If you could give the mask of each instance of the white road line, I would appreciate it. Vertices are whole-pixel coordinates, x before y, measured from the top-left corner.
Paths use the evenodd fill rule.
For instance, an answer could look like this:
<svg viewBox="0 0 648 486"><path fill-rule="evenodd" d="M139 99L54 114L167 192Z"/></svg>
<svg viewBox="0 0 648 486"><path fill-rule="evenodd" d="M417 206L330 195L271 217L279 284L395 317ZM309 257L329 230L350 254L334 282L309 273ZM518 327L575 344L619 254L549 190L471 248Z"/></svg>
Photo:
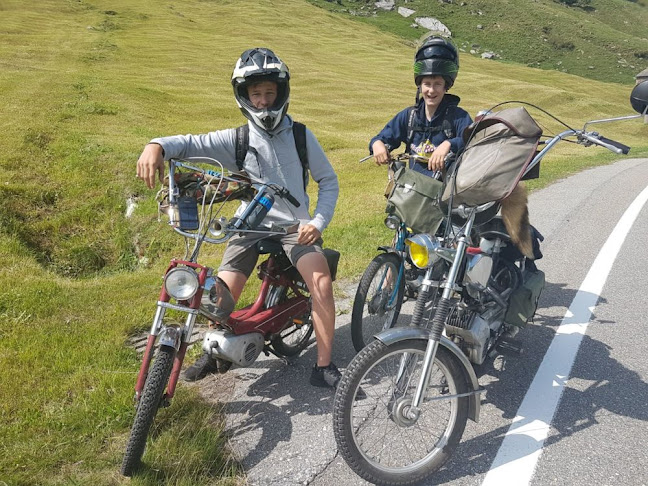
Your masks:
<svg viewBox="0 0 648 486"><path fill-rule="evenodd" d="M509 429L494 461L482 484L483 486L526 485L530 483L566 382L567 381L579 347L610 271L624 241L634 222L648 199L648 187L646 187L627 209L601 249L564 317L531 385L528 390L513 422Z"/></svg>

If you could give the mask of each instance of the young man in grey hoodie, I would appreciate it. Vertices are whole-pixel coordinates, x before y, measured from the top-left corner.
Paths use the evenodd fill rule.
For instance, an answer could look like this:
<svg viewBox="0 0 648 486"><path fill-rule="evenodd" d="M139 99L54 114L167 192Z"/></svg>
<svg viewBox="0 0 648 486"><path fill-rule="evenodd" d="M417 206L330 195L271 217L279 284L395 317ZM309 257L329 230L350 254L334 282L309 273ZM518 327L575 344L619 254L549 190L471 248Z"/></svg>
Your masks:
<svg viewBox="0 0 648 486"><path fill-rule="evenodd" d="M256 48L245 51L237 61L232 77L232 83L237 104L248 120L249 132L249 148L243 162L243 169L255 179L275 183L287 188L300 204L297 208L278 197L265 219L266 223L300 220L299 232L280 237L287 255L303 277L312 297L312 317L317 343L317 362L313 368L310 381L313 386L336 387L341 374L331 360L335 321L335 311L330 270L322 250L322 233L331 221L339 192L337 176L317 140L310 130L306 129L306 144L308 165L312 178L318 183L318 200L313 216L309 212L309 199L306 191L304 174L293 134L293 120L286 114L289 102L289 69L269 48ZM226 129L199 135L181 135L154 139L145 147L137 163L137 175L152 189L155 185L156 173L162 181L164 174L164 159L208 156L221 162L229 170L238 170L236 162L236 129ZM258 255L255 244L261 237L254 235L236 235L229 240L218 274L227 285L234 299L238 299L248 278L256 265ZM184 378L189 381L199 380L218 370L215 360L205 353L196 363L185 371Z"/></svg>

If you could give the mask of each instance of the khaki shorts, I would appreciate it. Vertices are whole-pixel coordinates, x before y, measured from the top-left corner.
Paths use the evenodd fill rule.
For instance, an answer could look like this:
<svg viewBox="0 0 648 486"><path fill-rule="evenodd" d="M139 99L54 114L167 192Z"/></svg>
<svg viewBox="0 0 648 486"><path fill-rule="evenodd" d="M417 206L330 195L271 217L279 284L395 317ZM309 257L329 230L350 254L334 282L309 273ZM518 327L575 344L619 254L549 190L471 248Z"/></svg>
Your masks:
<svg viewBox="0 0 648 486"><path fill-rule="evenodd" d="M292 233L287 235L282 235L270 236L250 234L246 235L235 235L229 240L220 266L218 271L230 271L243 273L246 277L250 276L256 265L259 254L255 244L265 238L280 241L285 252L292 264L296 267L296 263L303 255L314 252L324 255L322 248L323 241L320 237L313 245L301 245L297 243L298 233Z"/></svg>

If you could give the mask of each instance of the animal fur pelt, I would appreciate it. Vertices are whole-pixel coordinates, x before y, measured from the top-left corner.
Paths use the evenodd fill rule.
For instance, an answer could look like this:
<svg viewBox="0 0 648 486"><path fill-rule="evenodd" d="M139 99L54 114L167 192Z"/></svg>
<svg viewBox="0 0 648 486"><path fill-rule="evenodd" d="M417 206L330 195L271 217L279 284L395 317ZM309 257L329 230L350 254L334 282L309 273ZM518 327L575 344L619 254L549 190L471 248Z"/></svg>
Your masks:
<svg viewBox="0 0 648 486"><path fill-rule="evenodd" d="M515 188L510 195L501 201L501 215L505 226L513 242L523 255L533 260L534 256L528 207L527 191L524 183L520 182Z"/></svg>

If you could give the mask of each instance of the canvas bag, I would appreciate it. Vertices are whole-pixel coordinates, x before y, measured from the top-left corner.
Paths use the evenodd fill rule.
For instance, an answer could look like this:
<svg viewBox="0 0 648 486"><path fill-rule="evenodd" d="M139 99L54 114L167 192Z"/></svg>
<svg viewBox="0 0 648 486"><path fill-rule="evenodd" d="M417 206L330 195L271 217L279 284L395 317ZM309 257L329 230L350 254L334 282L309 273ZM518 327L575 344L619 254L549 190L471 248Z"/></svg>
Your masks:
<svg viewBox="0 0 648 486"><path fill-rule="evenodd" d="M390 184L391 189L387 195L388 201L386 212L397 216L415 233L435 233L444 217L444 214L439 207L439 197L443 187L443 183L429 176L406 167L402 167L394 173L393 179Z"/></svg>
<svg viewBox="0 0 648 486"><path fill-rule="evenodd" d="M532 319L536 311L541 293L545 286L545 274L539 270L535 270L537 271L525 273L523 283L511 294L507 311L504 320L505 323L523 328L529 320Z"/></svg>
<svg viewBox="0 0 648 486"><path fill-rule="evenodd" d="M535 155L542 130L523 107L516 107L488 114L479 119L464 130L463 137L466 142L465 147L454 166L454 170L448 181L443 193L442 201L447 204L452 199L453 208L463 204L474 206L503 199L508 196L518 183L528 165Z"/></svg>

